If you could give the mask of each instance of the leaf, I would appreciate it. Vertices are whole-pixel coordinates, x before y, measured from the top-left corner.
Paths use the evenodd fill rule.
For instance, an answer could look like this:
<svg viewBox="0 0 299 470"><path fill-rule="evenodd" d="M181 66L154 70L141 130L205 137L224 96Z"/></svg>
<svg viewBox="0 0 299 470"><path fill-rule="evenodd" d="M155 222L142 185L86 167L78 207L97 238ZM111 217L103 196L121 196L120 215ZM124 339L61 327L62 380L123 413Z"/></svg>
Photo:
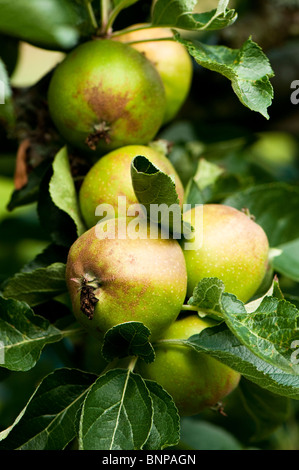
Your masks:
<svg viewBox="0 0 299 470"><path fill-rule="evenodd" d="M219 1L218 7L210 12L200 13L192 13L197 3L197 0L157 0L154 5L152 16L152 24L156 26L168 26L182 29L195 31L206 30L216 30L224 28L234 23L237 17L236 11L231 9L227 10L228 0Z"/></svg>
<svg viewBox="0 0 299 470"><path fill-rule="evenodd" d="M280 369L264 361L257 356L236 337L224 323L213 327L207 328L197 335L194 335L184 342L189 346L194 348L199 352L206 353L240 373L245 378L263 388L275 394L299 400L299 375L295 375Z"/></svg>
<svg viewBox="0 0 299 470"><path fill-rule="evenodd" d="M148 437L152 424L152 401L146 386L142 378L138 375L133 373L129 370L117 369L108 371L105 375L98 378L89 391L85 399L81 415L80 426L79 442L81 450L137 450L142 448Z"/></svg>
<svg viewBox="0 0 299 470"><path fill-rule="evenodd" d="M238 442L234 435L230 433L222 427L201 419L197 420L192 417L184 417L181 421L181 443L184 449L203 450L207 450L211 451L216 450L242 450L242 446L240 442Z"/></svg>
<svg viewBox="0 0 299 470"><path fill-rule="evenodd" d="M133 160L131 166L131 175L133 188L138 201L142 206L143 211L148 219L155 224L160 224L167 234L172 233L175 238L181 238L182 234L187 232L191 229L187 225L183 223L181 209L178 196L173 178L160 170L156 167L144 156L136 156Z"/></svg>
<svg viewBox="0 0 299 470"><path fill-rule="evenodd" d="M148 339L150 335L150 330L140 322L125 322L127 323L120 324L113 327L106 332L102 349L102 354L107 361L112 361L115 357L122 358L128 356L138 356L148 363L153 361L155 357L154 349Z"/></svg>
<svg viewBox="0 0 299 470"><path fill-rule="evenodd" d="M230 329L240 341L244 344L258 357L272 365L291 374L299 375L299 367L294 364L291 346L293 342L299 340L299 312L297 308L289 302L271 297L265 297L257 309L253 313L248 313L242 303L235 296L225 293L222 296L223 315L226 323Z"/></svg>
<svg viewBox="0 0 299 470"><path fill-rule="evenodd" d="M178 443L180 436L180 420L177 408L176 407L171 396L157 383L149 380L145 380L145 383L151 395L153 406L153 422L149 436L143 448L145 450L162 450L168 447L176 445Z"/></svg>
<svg viewBox="0 0 299 470"><path fill-rule="evenodd" d="M299 282L299 238L291 241L277 246L276 250L276 255L270 258L271 265L275 271L286 276L294 281Z"/></svg>
<svg viewBox="0 0 299 470"><path fill-rule="evenodd" d="M267 108L272 104L273 94L273 88L269 80L274 74L268 59L258 45L249 38L240 49L231 49L225 46L215 45L208 45L198 42L194 43L189 40L181 39L178 34L174 36L178 42L185 46L189 53L196 61L200 65L212 71L215 71L223 75L230 80L234 91L243 105L254 111L261 113L265 118L269 118Z"/></svg>
<svg viewBox="0 0 299 470"><path fill-rule="evenodd" d="M224 171L225 170L218 165L208 161L202 157L199 161L197 170L193 178L200 190L204 191L203 190L208 187L214 184L217 180L220 175L223 174Z"/></svg>
<svg viewBox="0 0 299 470"><path fill-rule="evenodd" d="M51 167L48 172L44 176L41 182L39 190L37 207L37 211L41 228L46 232L53 243L57 245L69 248L71 245L78 237L76 224L69 214L57 207L53 201L50 192L49 186L53 173Z"/></svg>
<svg viewBox="0 0 299 470"><path fill-rule="evenodd" d="M299 238L298 210L299 202L299 187L280 182L259 185L237 192L233 195L225 199L223 203L241 210L245 208L249 210L250 214L254 216L255 220L266 232L271 247L277 247L283 244Z"/></svg>
<svg viewBox="0 0 299 470"><path fill-rule="evenodd" d="M0 433L0 449L13 450L62 450L77 436L76 423L77 415L82 405L83 400L87 392L96 379L95 375L83 372L73 369L64 369L57 370L45 377L33 394L25 407L12 425L7 429Z"/></svg>
<svg viewBox="0 0 299 470"><path fill-rule="evenodd" d="M187 186L185 192L186 203L191 205L198 204L203 204L207 198L205 196L206 190L213 186L220 176L224 173L224 169L218 165L208 161L204 158L200 158L196 171L194 175L189 181Z"/></svg>
<svg viewBox="0 0 299 470"><path fill-rule="evenodd" d="M290 404L289 399L272 393L258 386L252 382L242 378L239 384L238 391L246 411L252 420L254 429L250 437L251 442L265 439L277 429L277 427L283 425L289 417L290 411Z"/></svg>
<svg viewBox="0 0 299 470"><path fill-rule="evenodd" d="M74 182L71 174L69 161L68 158L67 148L63 147L56 155L53 164L53 175L50 180L49 189L50 194L55 205L60 209L68 214L76 224L77 232L79 237L86 229L81 217Z"/></svg>
<svg viewBox="0 0 299 470"><path fill-rule="evenodd" d="M10 211L18 207L26 205L33 202L37 201L40 188L44 177L50 166L49 160L45 160L36 167L29 173L28 178L28 183L22 188L18 190L14 190L12 194L9 202L7 208Z"/></svg>
<svg viewBox="0 0 299 470"><path fill-rule="evenodd" d="M49 244L46 248L33 259L27 263L22 267L21 272L26 273L34 271L39 268L46 268L55 263L59 263L66 264L67 261L68 249L65 247L53 244Z"/></svg>
<svg viewBox="0 0 299 470"><path fill-rule="evenodd" d="M243 344L262 360L291 374L299 374L299 368L293 361L293 352L291 344L299 339L299 311L295 306L282 298L275 281L266 295L250 303L245 305L233 295L224 291L224 284L218 278L206 278L199 282L192 296L189 300L188 304L199 309L199 314L206 314L217 317L221 317L232 332L239 340ZM269 295L273 290L274 295Z"/></svg>
<svg viewBox="0 0 299 470"><path fill-rule="evenodd" d="M19 42L17 39L4 35L0 35L0 56L6 68L8 77L11 77L14 71L18 61L19 49Z"/></svg>
<svg viewBox="0 0 299 470"><path fill-rule="evenodd" d="M26 371L35 366L45 345L59 341L63 338L63 332L52 325L44 318L34 314L30 307L24 302L12 299L5 299L0 296L0 351L3 360L2 366L10 370L21 371Z"/></svg>
<svg viewBox="0 0 299 470"><path fill-rule="evenodd" d="M57 48L68 49L76 45L79 38L79 32L76 26L76 21L79 21L74 8L68 0L43 0L42 4L39 0L15 0L12 2L9 0L0 0L0 8L1 12L0 21L0 32L15 37L41 47L57 49Z"/></svg>
<svg viewBox="0 0 299 470"><path fill-rule="evenodd" d="M192 298L191 296L188 301L188 305L198 308L198 311L209 315L217 318L222 317L222 309L221 300L225 287L223 282L217 278L204 278L198 283L193 292Z"/></svg>
<svg viewBox="0 0 299 470"><path fill-rule="evenodd" d="M127 8L136 3L140 0L112 0L113 9L112 10L109 16L109 19L108 19L110 26L111 27L116 18L123 9Z"/></svg>
<svg viewBox="0 0 299 470"><path fill-rule="evenodd" d="M67 291L67 288L65 278L65 263L54 263L46 267L38 268L29 272L21 272L17 273L12 277L6 281L3 287L2 294L5 297L27 302L29 305L34 306L53 298Z"/></svg>

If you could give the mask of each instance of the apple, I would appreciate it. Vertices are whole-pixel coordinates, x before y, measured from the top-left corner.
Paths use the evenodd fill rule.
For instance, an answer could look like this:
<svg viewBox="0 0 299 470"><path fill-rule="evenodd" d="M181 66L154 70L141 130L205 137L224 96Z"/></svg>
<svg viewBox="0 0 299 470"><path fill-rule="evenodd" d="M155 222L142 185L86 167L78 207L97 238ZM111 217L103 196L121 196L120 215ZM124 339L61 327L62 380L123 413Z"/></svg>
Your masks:
<svg viewBox="0 0 299 470"><path fill-rule="evenodd" d="M174 119L187 98L191 85L193 73L193 68L192 61L189 54L183 45L171 39L158 41L159 38L173 38L173 33L170 28L160 27L144 28L145 25L135 25L130 28L134 31L129 31L120 35L116 34L112 39L130 44L134 48L146 56L145 57L153 63L160 75L165 88L166 98L166 110L164 115L163 124L167 123ZM147 41L145 42L137 42L139 41Z"/></svg>
<svg viewBox="0 0 299 470"><path fill-rule="evenodd" d="M160 77L154 66L139 52L127 45L107 39L95 39L81 44L68 54L64 60L56 67L50 82L48 93L49 112L55 125L66 142L88 153L92 151L105 152L124 145L133 144L144 144L149 142L154 138L162 123L164 115L166 101L164 87Z"/></svg>
<svg viewBox="0 0 299 470"><path fill-rule="evenodd" d="M206 318L202 319L195 315L191 315L175 321L168 329L161 339L155 343L155 360L148 364L141 360L137 362L136 370L143 378L156 381L171 395L181 416L190 416L195 415L207 408L217 404L237 387L241 375L227 366L206 354L197 352L193 348L171 341L176 340L184 340L216 324L212 319Z"/></svg>
<svg viewBox="0 0 299 470"><path fill-rule="evenodd" d="M196 230L202 230L202 235L194 238L195 242L192 249L186 249L188 242L183 244L183 250L186 262L188 279L188 286L187 291L189 298L200 279L211 277L216 277L223 281L225 287L225 291L234 294L239 300L246 302L254 295L262 282L267 271L269 247L268 239L263 229L248 215L232 207L221 204L206 204L189 210L184 213L184 220L194 226ZM202 224L200 221L202 216Z"/></svg>
<svg viewBox="0 0 299 470"><path fill-rule="evenodd" d="M181 205L183 204L184 193L184 189L179 176L168 158L163 153L158 150L147 146L135 145L125 146L108 153L102 157L94 164L85 177L79 192L79 202L83 218L88 228L92 227L100 220L100 216L95 216L96 207L101 204L108 204L112 207L107 207L107 213L105 217L118 217L118 196L126 196L126 211L130 205L138 203L133 187L131 179L131 163L134 158L139 155L145 156L147 159L163 172L173 177L175 182L179 200Z"/></svg>
<svg viewBox="0 0 299 470"><path fill-rule="evenodd" d="M149 225L145 222L140 222L139 231L130 228L131 220L124 218L119 218L101 222L85 232L74 242L69 251L66 267L66 280L74 314L78 321L92 334L102 340L107 330L118 324L131 321L141 322L150 329L153 340L161 336L179 314L186 295L187 279L185 262L181 247L176 240L158 238L153 240L149 236Z"/></svg>

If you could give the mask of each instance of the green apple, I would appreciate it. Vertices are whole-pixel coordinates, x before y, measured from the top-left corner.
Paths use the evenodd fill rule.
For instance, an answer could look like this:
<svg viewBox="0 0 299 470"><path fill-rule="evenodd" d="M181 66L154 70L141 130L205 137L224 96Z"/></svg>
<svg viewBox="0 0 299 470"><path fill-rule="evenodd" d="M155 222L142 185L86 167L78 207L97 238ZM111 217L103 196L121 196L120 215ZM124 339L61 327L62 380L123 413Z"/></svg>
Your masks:
<svg viewBox="0 0 299 470"><path fill-rule="evenodd" d="M193 73L193 67L191 58L184 46L172 39L157 41L160 38L173 38L173 31L169 28L158 27L150 28L142 28L146 25L132 25L132 30L120 35L116 35L113 39L130 44L134 48L146 56L145 57L153 63L160 75L165 88L166 98L166 109L163 121L164 124L174 119L187 98L191 85Z"/></svg>
<svg viewBox="0 0 299 470"><path fill-rule="evenodd" d="M66 268L66 280L75 317L84 327L98 338L102 340L107 330L118 324L131 321L141 322L150 329L153 340L161 336L164 332L177 317L185 299L187 283L187 278L185 262L181 247L176 240L158 238L154 239L149 238L149 228L146 222L141 222L138 231L130 226L132 220L119 218L101 222L84 233L74 242L69 251Z"/></svg>
<svg viewBox="0 0 299 470"><path fill-rule="evenodd" d="M214 406L236 388L240 379L240 374L208 355L196 351L192 348L174 341L186 339L216 324L210 319L202 319L195 315L191 315L175 321L168 329L161 340L155 344L155 358L154 362L147 364L139 359L136 370L146 379L153 380L159 383L172 397L181 416L191 416L199 413L208 407Z"/></svg>
<svg viewBox="0 0 299 470"><path fill-rule="evenodd" d="M102 204L108 204L106 217L118 217L118 197L122 196L126 198L126 211L130 205L138 203L132 184L131 175L131 163L134 158L139 155L144 156L163 172L173 177L181 206L183 204L184 190L180 178L169 159L161 152L148 146L136 145L132 145L119 148L103 156L94 164L85 177L79 193L79 202L83 218L88 228L92 227L100 220L100 216L95 215L96 207Z"/></svg>
<svg viewBox="0 0 299 470"><path fill-rule="evenodd" d="M49 109L53 122L64 139L75 147L86 151L95 150L103 152L129 144L144 144L149 142L154 138L162 123L164 115L166 101L164 87L160 77L154 66L139 52L127 45L106 39L95 39L81 44L68 54L64 60L58 65L54 72L49 86L48 97Z"/></svg>
<svg viewBox="0 0 299 470"><path fill-rule="evenodd" d="M211 277L216 277L223 281L226 291L235 295L243 302L247 302L255 293L262 282L267 271L269 247L268 239L263 229L248 215L234 208L221 204L206 204L194 208L184 213L184 220L192 224L195 229L193 243L189 246L189 241L184 243L183 248L186 262L188 279L188 296L192 295L194 289L201 279Z"/></svg>

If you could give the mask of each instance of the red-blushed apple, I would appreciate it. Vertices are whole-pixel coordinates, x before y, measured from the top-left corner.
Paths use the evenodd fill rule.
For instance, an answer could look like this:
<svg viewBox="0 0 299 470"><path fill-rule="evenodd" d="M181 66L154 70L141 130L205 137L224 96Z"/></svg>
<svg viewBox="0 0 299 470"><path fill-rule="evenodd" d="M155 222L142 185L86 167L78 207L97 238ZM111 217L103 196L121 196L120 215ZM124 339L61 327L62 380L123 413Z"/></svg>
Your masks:
<svg viewBox="0 0 299 470"><path fill-rule="evenodd" d="M151 340L157 339L175 320L180 312L186 295L187 279L185 262L181 247L176 240L159 238L151 240L148 223L141 221L138 230L129 231L132 220L119 218L101 222L84 233L74 242L69 251L66 268L66 279L75 317L85 328L101 340L109 329L118 324L131 321L142 322L151 332Z"/></svg>
<svg viewBox="0 0 299 470"><path fill-rule="evenodd" d="M163 124L167 123L175 118L187 98L191 86L193 73L193 67L191 57L183 45L173 40L173 33L170 28L160 27L146 28L142 25L134 25L129 29L133 29L123 34L117 33L112 39L130 44L134 48L146 56L145 57L153 63L160 75L165 89L166 97L166 107ZM159 38L164 38L160 42ZM169 40L164 39L169 37Z"/></svg>
<svg viewBox="0 0 299 470"><path fill-rule="evenodd" d="M88 228L96 224L100 219L100 214L96 216L96 209L100 204L110 205L111 207L106 207L107 212L105 217L118 217L119 196L125 197L125 215L129 206L139 203L133 188L131 176L131 164L134 157L140 155L145 157L159 169L173 178L180 203L182 207L184 195L184 189L180 178L175 169L170 161L161 151L148 146L136 145L132 145L119 148L103 156L94 164L85 177L79 192L79 200L82 216Z"/></svg>
<svg viewBox="0 0 299 470"><path fill-rule="evenodd" d="M172 397L181 416L190 416L195 415L207 408L216 405L238 386L240 378L240 374L207 354L197 352L190 346L180 344L174 340L184 340L216 324L213 320L206 318L202 319L195 315L191 315L184 318L176 320L168 329L161 339L155 343L155 360L148 364L141 360L137 362L136 370L146 379L153 380L159 383Z"/></svg>
<svg viewBox="0 0 299 470"><path fill-rule="evenodd" d="M268 239L263 229L247 214L232 207L221 204L207 204L189 210L184 213L184 220L194 226L196 230L202 230L202 234L196 240L192 249L185 249L192 240L183 244L183 250L186 262L188 279L188 297L192 296L193 290L201 279L212 277L216 277L223 281L225 287L225 291L234 294L239 300L246 302L254 295L262 282L267 271L269 247ZM202 223L197 222L202 216Z"/></svg>

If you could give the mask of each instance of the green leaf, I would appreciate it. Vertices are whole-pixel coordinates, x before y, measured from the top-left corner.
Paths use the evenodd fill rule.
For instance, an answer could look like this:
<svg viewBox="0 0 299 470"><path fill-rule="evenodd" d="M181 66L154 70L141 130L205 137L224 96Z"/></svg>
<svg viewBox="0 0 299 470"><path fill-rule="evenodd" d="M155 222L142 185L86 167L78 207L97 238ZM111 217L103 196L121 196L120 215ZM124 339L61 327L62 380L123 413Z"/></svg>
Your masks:
<svg viewBox="0 0 299 470"><path fill-rule="evenodd" d="M224 323L213 327L207 328L199 334L193 336L184 342L184 343L200 352L206 353L240 373L244 377L261 387L266 389L275 394L299 400L299 374L295 375L280 369L262 360L237 338Z"/></svg>
<svg viewBox="0 0 299 470"><path fill-rule="evenodd" d="M251 441L259 441L266 438L278 428L276 427L283 425L289 417L290 413L290 399L272 393L265 389L258 386L252 382L242 378L238 387L238 393L243 403L246 413L251 418L253 430L250 437Z"/></svg>
<svg viewBox="0 0 299 470"><path fill-rule="evenodd" d="M152 16L152 24L156 26L168 26L182 29L195 31L206 30L218 30L226 27L234 23L237 17L236 11L231 9L227 10L228 0L220 0L217 9L203 13L192 13L197 3L197 0L157 0L154 5Z"/></svg>
<svg viewBox="0 0 299 470"><path fill-rule="evenodd" d="M176 234L175 236L181 238L181 234L191 229L187 225L183 223L181 209L178 196L173 178L160 170L156 167L144 156L136 156L133 160L131 166L131 172L132 184L138 201L141 205L146 217L155 224L159 224L168 233Z"/></svg>
<svg viewBox="0 0 299 470"><path fill-rule="evenodd" d="M112 24L120 12L124 9L125 9L138 2L140 0L112 0L112 3L113 7L111 12L110 15L112 18L112 19L111 26Z"/></svg>
<svg viewBox="0 0 299 470"><path fill-rule="evenodd" d="M0 21L0 32L20 39L41 47L68 49L76 45L79 38L79 32L76 26L76 22L79 21L74 8L69 0L43 0L43 3L38 0L14 0L13 2L9 0L0 0L0 8L1 12Z"/></svg>
<svg viewBox="0 0 299 470"><path fill-rule="evenodd" d="M249 210L250 214L254 216L255 220L266 232L271 247L275 248L283 244L299 238L298 210L299 204L299 187L280 182L259 185L237 192L233 195L225 199L223 203L241 210L245 208Z"/></svg>
<svg viewBox="0 0 299 470"><path fill-rule="evenodd" d="M30 305L33 306L37 305L55 297L67 291L67 288L65 278L65 263L54 263L46 267L38 268L29 272L21 272L17 273L11 278L6 281L3 287L2 295L7 298L11 298L26 302Z"/></svg>
<svg viewBox="0 0 299 470"><path fill-rule="evenodd" d="M108 15L107 22L103 21L102 22L101 29L105 31L106 32L113 29L113 26L114 22L123 9L127 8L134 4L140 0L112 0L107 4L108 6Z"/></svg>
<svg viewBox="0 0 299 470"><path fill-rule="evenodd" d="M81 450L137 450L142 448L148 437L152 424L153 415L151 398L147 388L142 378L138 375L133 373L129 370L117 369L108 371L105 375L98 378L89 391L85 399L81 415L80 426L79 442Z"/></svg>
<svg viewBox="0 0 299 470"><path fill-rule="evenodd" d="M291 374L298 375L299 379L299 368L292 359L293 350L291 345L295 342L299 340L299 311L295 306L284 300L279 300L273 297L265 297L257 309L251 313L247 312L243 304L235 296L225 293L222 296L223 315L226 323L230 329L240 341L244 344L258 357L272 365Z"/></svg>
<svg viewBox="0 0 299 470"><path fill-rule="evenodd" d="M67 261L68 249L65 247L53 244L49 244L46 248L33 259L27 263L22 267L21 272L26 273L34 271L39 268L47 268L55 263L59 263L66 264Z"/></svg>
<svg viewBox="0 0 299 470"><path fill-rule="evenodd" d="M171 396L157 383L153 381L145 380L145 383L151 395L153 406L153 422L149 436L143 448L145 450L162 450L168 447L176 445L179 441L180 435L180 420L177 408L176 407Z"/></svg>
<svg viewBox="0 0 299 470"><path fill-rule="evenodd" d="M77 435L76 423L77 415L80 410L84 398L87 392L96 379L95 375L83 372L73 369L59 369L48 375L41 383L33 394L25 407L12 425L7 429L0 433L0 449L9 450L63 450Z"/></svg>
<svg viewBox="0 0 299 470"><path fill-rule="evenodd" d="M84 224L81 218L76 191L73 179L71 174L69 161L68 158L67 148L63 147L57 154L53 163L53 174L49 186L50 194L55 205L60 209L68 214L76 224L77 232L79 237L86 229Z"/></svg>
<svg viewBox="0 0 299 470"><path fill-rule="evenodd" d="M223 282L217 278L204 278L198 283L193 292L193 294L188 301L188 305L195 307L199 310L198 311L213 317L217 318L222 317L222 307L221 300L225 287Z"/></svg>
<svg viewBox="0 0 299 470"><path fill-rule="evenodd" d="M193 419L195 418L184 417L181 421L181 444L183 449L204 450L242 450L242 446L240 442L238 442L236 438L222 427L207 421Z"/></svg>
<svg viewBox="0 0 299 470"><path fill-rule="evenodd" d="M218 165L208 161L204 158L200 158L196 171L194 175L189 181L185 191L185 195L186 203L191 205L198 204L203 204L206 198L205 195L206 191L215 184L219 177L223 174L225 170Z"/></svg>
<svg viewBox="0 0 299 470"><path fill-rule="evenodd" d="M206 278L199 282L192 296L189 300L189 305L198 309L199 313L207 314L211 316L221 317L232 332L240 341L258 357L272 365L291 374L299 374L299 368L293 359L293 350L291 345L299 339L299 312L295 305L281 298L281 293L274 282L267 293L262 297L245 305L233 295L224 291L224 284L218 278ZM278 295L278 298L273 295Z"/></svg>
<svg viewBox="0 0 299 470"><path fill-rule="evenodd" d="M63 338L63 332L52 325L44 318L34 314L28 304L12 299L4 299L0 296L0 348L1 366L10 370L21 371L26 371L35 366L45 345L59 341Z"/></svg>
<svg viewBox="0 0 299 470"><path fill-rule="evenodd" d="M0 35L0 57L5 65L7 72L8 76L11 77L14 71L18 61L19 55L19 42L17 39L4 35Z"/></svg>
<svg viewBox="0 0 299 470"><path fill-rule="evenodd" d="M120 324L113 327L106 332L102 349L102 354L107 361L111 361L116 357L121 358L129 356L138 356L148 363L153 361L155 357L154 349L148 339L150 335L150 330L140 322L125 322L127 323Z"/></svg>
<svg viewBox="0 0 299 470"><path fill-rule="evenodd" d="M38 197L37 210L40 224L42 228L48 235L52 242L59 246L70 247L73 242L78 238L78 234L76 225L74 221L68 213L56 206L51 196L49 187L53 173L52 167L43 177L40 185Z"/></svg>
<svg viewBox="0 0 299 470"><path fill-rule="evenodd" d="M279 273L284 275L297 282L299 282L299 238L281 245L278 245L274 251L274 256L270 258L271 265L273 269Z"/></svg>
<svg viewBox="0 0 299 470"><path fill-rule="evenodd" d="M268 59L263 52L260 47L249 38L240 49L231 49L225 46L217 45L208 45L198 42L194 43L189 40L181 39L178 34L174 37L177 41L186 47L189 53L196 61L200 65L212 71L218 72L230 80L234 91L243 105L254 111L261 113L265 118L269 118L267 108L271 105L273 97L273 88L269 80L274 74Z"/></svg>
<svg viewBox="0 0 299 470"><path fill-rule="evenodd" d="M39 193L40 188L43 180L50 166L50 162L47 160L45 160L31 171L28 176L28 181L26 185L19 190L14 190L12 194L9 202L7 208L10 211L18 207L26 205L37 201Z"/></svg>

